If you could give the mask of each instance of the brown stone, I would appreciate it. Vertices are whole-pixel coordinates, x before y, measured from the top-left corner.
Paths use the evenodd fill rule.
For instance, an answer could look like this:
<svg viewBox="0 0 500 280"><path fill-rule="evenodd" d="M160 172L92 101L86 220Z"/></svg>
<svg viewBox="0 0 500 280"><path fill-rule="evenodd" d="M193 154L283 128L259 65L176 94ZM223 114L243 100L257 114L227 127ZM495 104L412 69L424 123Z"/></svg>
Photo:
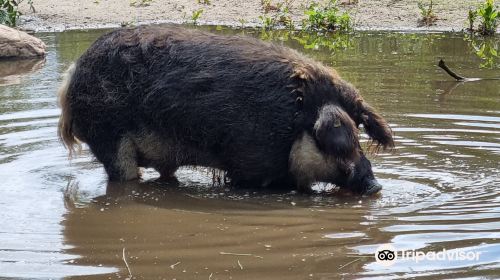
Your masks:
<svg viewBox="0 0 500 280"><path fill-rule="evenodd" d="M44 57L46 53L46 47L45 43L41 40L24 32L8 27L4 25L0 25L0 59L5 58L25 58L40 57Z"/></svg>

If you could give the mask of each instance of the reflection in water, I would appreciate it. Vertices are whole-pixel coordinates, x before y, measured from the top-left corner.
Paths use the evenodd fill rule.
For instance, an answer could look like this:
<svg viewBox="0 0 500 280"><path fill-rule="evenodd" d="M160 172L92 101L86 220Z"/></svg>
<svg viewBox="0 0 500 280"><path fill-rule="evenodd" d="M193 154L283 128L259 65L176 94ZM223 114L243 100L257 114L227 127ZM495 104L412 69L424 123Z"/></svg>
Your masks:
<svg viewBox="0 0 500 280"><path fill-rule="evenodd" d="M468 42L470 47L475 54L481 59L480 68L500 69L500 59L499 55L500 49L500 38L493 36L487 36L485 37L481 36L477 36L473 35L466 35L464 39Z"/></svg>
<svg viewBox="0 0 500 280"><path fill-rule="evenodd" d="M1 62L0 73L0 86L5 86L17 84L21 83L21 79L23 76L36 71L43 67L45 60L43 59L25 59L21 60L6 60Z"/></svg>
<svg viewBox="0 0 500 280"><path fill-rule="evenodd" d="M129 276L122 257L123 247L132 273L138 279L213 279L254 279L423 278L463 278L476 277L497 278L500 274L500 188L499 168L500 148L500 81L485 81L463 84L451 90L446 89L455 85L434 63L441 57L453 64L458 71L472 77L498 77L498 70L493 68L477 69L482 59L469 52L469 43L457 34L411 34L359 33L347 39L335 38L319 42L317 37L296 33L273 33L269 39L280 41L336 68L343 77L357 86L367 100L381 111L390 122L396 135L397 147L393 152L372 156L373 169L385 187L380 197L364 198L326 194L307 196L290 193L271 193L232 190L212 185L212 175L201 170L183 169L176 173L180 183L167 185L155 182L157 173L147 169L142 182L108 185L103 169L87 152L70 162L56 135L58 112L55 95L61 74L103 31L41 34L49 50L46 62L27 63L22 74L0 61L0 169L0 277L108 279ZM481 258L474 262L420 262L402 261L388 267L377 264L373 256L376 248L388 242L398 249L417 249L425 251L454 250L481 251ZM5 77L19 74L20 83L7 83ZM259 31L245 30L247 35L264 36ZM226 29L217 32L230 33L234 32Z"/></svg>
<svg viewBox="0 0 500 280"><path fill-rule="evenodd" d="M260 30L258 37L263 40L270 41L283 41L290 45L293 44L301 45L305 50L320 50L324 52L328 51L333 52L341 51L352 47L353 42L351 34L341 33L329 33L325 34L311 33L303 31L283 30Z"/></svg>
<svg viewBox="0 0 500 280"><path fill-rule="evenodd" d="M207 279L212 273L213 279L230 277L249 279L265 278L274 279L284 277L288 279L307 279L310 274L329 273L332 265L350 262L347 250L338 247L356 243L366 237L357 235L340 240L332 240L326 236L330 233L353 231L363 219L367 205L352 199L343 200L333 197L300 197L290 194L236 193L222 189L195 189L187 186L179 187L166 186L153 183L128 183L124 185L108 185L106 194L93 198L92 202L82 207L69 207L63 223L65 243L75 246L68 253L83 256L74 262L79 265L92 266L100 265L119 267L117 275L126 276L127 272L120 253L125 247L128 254L128 262L132 272L147 280L159 275L170 278Z"/></svg>

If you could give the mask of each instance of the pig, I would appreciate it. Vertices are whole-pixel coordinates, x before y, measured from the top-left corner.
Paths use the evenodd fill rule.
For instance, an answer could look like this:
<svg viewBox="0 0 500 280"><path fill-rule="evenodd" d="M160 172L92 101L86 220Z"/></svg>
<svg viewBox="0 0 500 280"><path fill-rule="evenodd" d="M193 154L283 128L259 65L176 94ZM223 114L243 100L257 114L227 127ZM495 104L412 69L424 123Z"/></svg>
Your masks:
<svg viewBox="0 0 500 280"><path fill-rule="evenodd" d="M102 163L110 181L127 181L139 178L138 167L153 168L159 172L161 180L173 178L175 171L182 166L200 166L224 170L230 179L230 184L239 187L291 188L308 193L315 182L331 183L341 188L360 194L371 194L380 191L382 187L374 177L370 161L366 158L359 141L360 125L377 148L389 149L394 146L392 131L385 119L365 102L354 86L340 78L336 71L288 47L244 36L228 36L175 26L144 26L140 27L118 29L100 37L89 48L69 69L59 92L59 103L62 109L58 127L59 137L72 154L85 142L97 160Z"/></svg>

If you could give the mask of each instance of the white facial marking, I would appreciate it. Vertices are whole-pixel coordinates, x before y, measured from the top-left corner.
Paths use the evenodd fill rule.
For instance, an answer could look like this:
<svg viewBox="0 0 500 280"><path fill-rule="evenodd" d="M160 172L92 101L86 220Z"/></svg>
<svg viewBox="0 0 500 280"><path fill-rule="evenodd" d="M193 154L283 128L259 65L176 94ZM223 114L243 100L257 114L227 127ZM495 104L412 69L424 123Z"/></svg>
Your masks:
<svg viewBox="0 0 500 280"><path fill-rule="evenodd" d="M295 176L300 187L306 188L310 188L310 185L315 182L325 180L335 174L336 164L335 160L328 158L320 151L311 135L305 132L294 143L290 152L289 163L290 172Z"/></svg>

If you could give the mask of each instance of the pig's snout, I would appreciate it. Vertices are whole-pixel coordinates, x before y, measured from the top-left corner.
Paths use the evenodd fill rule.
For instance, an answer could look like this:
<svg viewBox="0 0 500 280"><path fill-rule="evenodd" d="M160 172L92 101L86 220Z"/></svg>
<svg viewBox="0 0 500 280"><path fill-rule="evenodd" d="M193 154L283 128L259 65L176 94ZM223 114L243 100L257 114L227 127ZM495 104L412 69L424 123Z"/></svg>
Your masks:
<svg viewBox="0 0 500 280"><path fill-rule="evenodd" d="M377 181L373 173L371 163L363 153L355 164L354 171L350 175L345 185L349 189L355 193L363 195L369 195L374 194L378 192L382 189L382 185Z"/></svg>
<svg viewBox="0 0 500 280"><path fill-rule="evenodd" d="M383 187L382 186L376 179L372 179L368 181L368 183L365 188L362 188L362 190L360 193L360 194L365 195L371 195L377 193L382 190Z"/></svg>

